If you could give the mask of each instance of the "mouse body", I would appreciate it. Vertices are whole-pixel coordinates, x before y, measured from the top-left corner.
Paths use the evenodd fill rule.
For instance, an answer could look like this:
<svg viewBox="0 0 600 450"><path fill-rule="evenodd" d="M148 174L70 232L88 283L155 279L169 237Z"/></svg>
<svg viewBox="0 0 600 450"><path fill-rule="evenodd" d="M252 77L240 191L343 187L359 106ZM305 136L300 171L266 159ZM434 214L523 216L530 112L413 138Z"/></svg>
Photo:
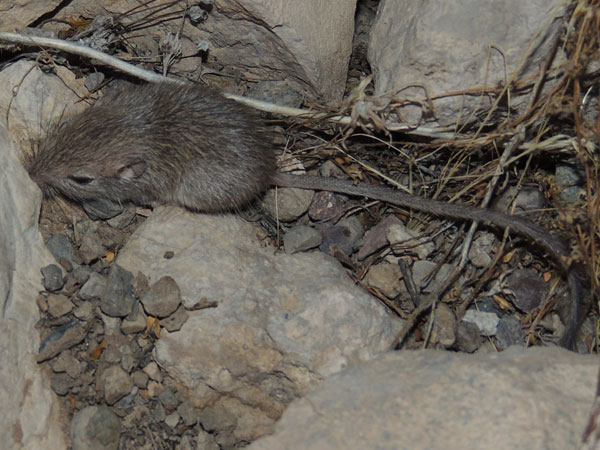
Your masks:
<svg viewBox="0 0 600 450"><path fill-rule="evenodd" d="M26 164L29 174L46 195L58 193L79 202L102 199L119 203L130 202L140 205L178 204L194 211L213 212L240 208L254 199L268 187L275 171L275 155L271 137L258 115L249 108L227 99L214 90L160 83L127 88L108 94L95 104L57 127L38 147Z"/></svg>

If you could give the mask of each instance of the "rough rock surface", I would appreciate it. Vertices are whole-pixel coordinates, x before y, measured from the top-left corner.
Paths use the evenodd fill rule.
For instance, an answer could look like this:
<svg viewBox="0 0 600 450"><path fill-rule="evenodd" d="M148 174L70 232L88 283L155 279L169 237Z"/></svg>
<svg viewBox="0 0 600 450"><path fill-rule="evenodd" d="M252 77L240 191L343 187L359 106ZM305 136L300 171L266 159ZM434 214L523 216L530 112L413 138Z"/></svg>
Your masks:
<svg viewBox="0 0 600 450"><path fill-rule="evenodd" d="M16 449L66 448L65 437L57 420L59 415L53 402L54 396L35 361L35 357L40 343L39 334L34 326L40 315L35 299L38 292L43 289L40 267L54 262L44 246L37 228L37 221L41 199L41 195L20 165L3 122L0 128L0 231L0 252L3 256L0 260L0 352L2 359L0 366L0 402L2 413L0 424L0 441L5 449Z"/></svg>
<svg viewBox="0 0 600 450"><path fill-rule="evenodd" d="M244 0L238 1L214 0L205 19L193 24L186 20L182 30L182 54L188 56L176 65L176 70L197 73L203 62L196 46L203 40L209 43L208 50L209 62L226 76L239 77L251 81L249 96L289 105L298 105L306 93L311 97L320 97L328 103L339 103L343 95L352 46L356 0L308 0L301 2L290 0ZM141 9L135 0L106 3L84 0L74 0L60 10L59 17L65 19L71 17L104 15L107 11L127 25L148 19L156 5ZM144 30L145 36L133 31L131 38L140 53L158 55L158 42L169 31L178 34L182 25L179 19ZM181 14L181 3L166 9L162 3L156 15ZM261 82L258 91L252 90L256 81Z"/></svg>
<svg viewBox="0 0 600 450"><path fill-rule="evenodd" d="M189 309L203 299L219 302L217 307L189 313L190 317L179 332L162 332L155 349L155 360L173 377L196 392L212 391L229 397L216 405L229 412L243 413L253 426L242 429L244 422L238 416L238 426L232 433L242 440L254 438L276 419L287 403L313 386L322 379L354 363L367 360L388 349L402 322L387 312L380 304L351 281L337 262L322 253L295 255L274 255L272 248L261 246L256 236L257 228L233 215L216 216L189 213L179 208L160 208L134 233L119 255L118 263L127 269L146 273L151 283L166 275L173 277L179 285L183 304ZM163 259L166 251L173 251L173 258Z"/></svg>
<svg viewBox="0 0 600 450"><path fill-rule="evenodd" d="M388 353L368 363L348 370L327 380L305 397L292 403L276 426L276 433L252 443L247 449L256 450L294 449L347 450L372 448L383 449L557 449L578 448L594 401L598 369L598 357L577 355L558 348L511 349L502 353L470 355L432 351L422 351Z"/></svg>
<svg viewBox="0 0 600 450"><path fill-rule="evenodd" d="M91 406L77 412L74 416L70 426L70 432L73 450L87 450L91 449L106 450L115 450L118 448L120 429L120 425L118 417L106 406Z"/></svg>
<svg viewBox="0 0 600 450"><path fill-rule="evenodd" d="M504 82L521 66L524 53L537 30L542 28L553 11L562 11L554 8L563 2L559 0L534 0L526 2L515 0L500 2L472 0L453 0L441 2L434 0L383 0L379 7L370 39L368 57L375 76L377 94L392 92L414 84L419 85L402 91L400 98L428 98L444 92L453 92L480 86L493 86ZM490 105L490 98L478 96L456 96L432 101L436 118L443 124L454 124L460 112L465 120L473 108ZM529 57L519 74L528 74L537 69L549 46L547 29L540 35L544 45L534 46L534 54ZM411 107L401 109L402 117L412 123L417 123L422 113L420 108ZM524 101L513 98L511 106L515 106Z"/></svg>
<svg viewBox="0 0 600 450"><path fill-rule="evenodd" d="M2 359L0 370L0 402L4 416L0 426L0 441L6 449L66 448L66 441L55 397L35 361L40 344L39 332L33 327L40 316L35 300L39 291L43 289L40 268L56 262L44 246L37 227L41 198L40 192L26 174L8 137L7 128L16 145L26 149L34 139L43 134L49 123L84 106L75 106L77 99L75 92L83 82L73 82L74 74L61 67L56 67L58 75L69 81L69 87L57 77L45 75L35 62L19 61L3 69L0 75L0 85L19 87L14 89L0 89L0 168L0 246L3 257L0 262L0 297L2 301L0 319L0 352ZM8 126L4 123L8 116Z"/></svg>
<svg viewBox="0 0 600 450"><path fill-rule="evenodd" d="M6 1L1 3L0 7L1 11L0 18L0 31L12 32L13 31L29 25L33 21L53 10L62 1L58 0L19 0L15 1Z"/></svg>
<svg viewBox="0 0 600 450"><path fill-rule="evenodd" d="M3 121L8 117L8 130L17 147L24 152L30 149L32 141L46 135L50 124L58 120L63 119L85 108L87 104L78 100L88 93L82 88L83 80L75 80L75 75L67 69L61 66L54 67L58 76L46 75L34 62L21 60L3 69L0 75L0 84L4 86L11 86L11 89L0 89L0 113Z"/></svg>

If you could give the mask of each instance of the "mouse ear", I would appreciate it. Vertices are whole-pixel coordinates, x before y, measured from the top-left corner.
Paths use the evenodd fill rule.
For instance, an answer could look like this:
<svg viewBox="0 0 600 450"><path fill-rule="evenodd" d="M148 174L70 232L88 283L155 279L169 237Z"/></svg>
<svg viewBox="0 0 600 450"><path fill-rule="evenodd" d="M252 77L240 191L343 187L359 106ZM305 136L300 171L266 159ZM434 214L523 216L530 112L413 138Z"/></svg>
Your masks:
<svg viewBox="0 0 600 450"><path fill-rule="evenodd" d="M136 160L123 165L117 169L117 173L119 177L123 179L130 180L140 177L147 169L147 162L140 160Z"/></svg>

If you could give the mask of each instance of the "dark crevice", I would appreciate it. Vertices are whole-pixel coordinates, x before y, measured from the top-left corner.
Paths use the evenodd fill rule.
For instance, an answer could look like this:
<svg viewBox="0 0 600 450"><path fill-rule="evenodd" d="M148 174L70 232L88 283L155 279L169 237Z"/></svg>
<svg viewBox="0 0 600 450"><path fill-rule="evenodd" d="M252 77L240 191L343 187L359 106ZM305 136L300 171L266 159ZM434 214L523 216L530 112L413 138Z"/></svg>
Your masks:
<svg viewBox="0 0 600 450"><path fill-rule="evenodd" d="M29 24L29 27L36 28L43 24L47 21L55 17L58 12L71 4L73 0L64 0L57 5L54 9L44 14Z"/></svg>

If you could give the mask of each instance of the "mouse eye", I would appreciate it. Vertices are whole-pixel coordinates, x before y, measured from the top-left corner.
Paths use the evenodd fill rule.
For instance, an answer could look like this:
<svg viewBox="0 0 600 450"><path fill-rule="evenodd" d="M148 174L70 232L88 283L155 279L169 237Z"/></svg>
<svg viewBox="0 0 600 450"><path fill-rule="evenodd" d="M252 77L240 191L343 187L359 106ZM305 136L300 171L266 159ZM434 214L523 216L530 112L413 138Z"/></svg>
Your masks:
<svg viewBox="0 0 600 450"><path fill-rule="evenodd" d="M72 181L80 185L87 185L94 181L94 178L86 175L77 174L79 175L73 175L69 177Z"/></svg>

